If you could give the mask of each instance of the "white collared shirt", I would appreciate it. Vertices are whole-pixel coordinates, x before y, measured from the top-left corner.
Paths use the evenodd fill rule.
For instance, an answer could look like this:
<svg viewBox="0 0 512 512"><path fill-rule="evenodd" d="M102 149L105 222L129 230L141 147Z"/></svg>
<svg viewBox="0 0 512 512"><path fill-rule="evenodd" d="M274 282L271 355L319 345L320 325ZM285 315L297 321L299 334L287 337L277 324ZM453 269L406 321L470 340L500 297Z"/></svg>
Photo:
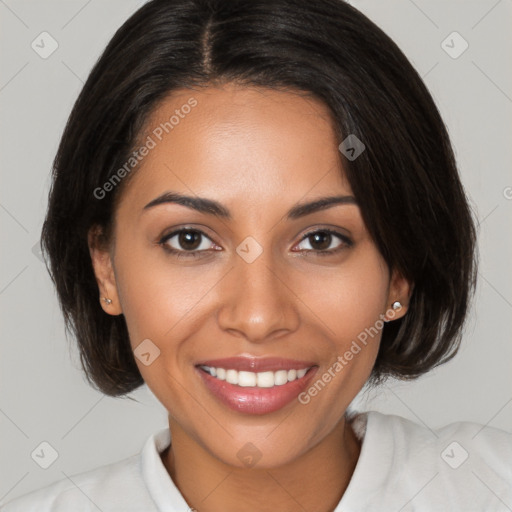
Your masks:
<svg viewBox="0 0 512 512"><path fill-rule="evenodd" d="M467 422L454 423L437 430L432 430L396 416L370 412L356 415L352 424L357 436L362 440L361 453L349 485L334 512L438 512L508 512L512 511L512 434L493 428ZM70 477L15 499L0 508L3 512L188 512L192 510L186 502L163 465L159 454L170 445L170 430L166 428L152 435L146 442L141 452L129 458Z"/></svg>

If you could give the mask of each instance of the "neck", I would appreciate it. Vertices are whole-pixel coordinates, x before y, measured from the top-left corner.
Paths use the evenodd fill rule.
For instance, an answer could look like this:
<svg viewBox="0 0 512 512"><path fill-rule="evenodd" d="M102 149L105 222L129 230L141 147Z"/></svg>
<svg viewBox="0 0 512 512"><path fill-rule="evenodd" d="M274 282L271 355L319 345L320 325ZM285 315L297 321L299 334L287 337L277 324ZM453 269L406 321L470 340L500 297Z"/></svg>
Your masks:
<svg viewBox="0 0 512 512"><path fill-rule="evenodd" d="M266 469L250 468L238 468L224 463L205 450L186 434L179 425L169 418L172 442L171 446L161 454L162 460L169 474L190 507L201 512L272 512L276 510L283 512L295 512L299 510L314 510L324 512L332 512L340 501L347 487L356 465L360 451L360 444L348 422L343 418L331 432L310 450L292 462L282 466Z"/></svg>

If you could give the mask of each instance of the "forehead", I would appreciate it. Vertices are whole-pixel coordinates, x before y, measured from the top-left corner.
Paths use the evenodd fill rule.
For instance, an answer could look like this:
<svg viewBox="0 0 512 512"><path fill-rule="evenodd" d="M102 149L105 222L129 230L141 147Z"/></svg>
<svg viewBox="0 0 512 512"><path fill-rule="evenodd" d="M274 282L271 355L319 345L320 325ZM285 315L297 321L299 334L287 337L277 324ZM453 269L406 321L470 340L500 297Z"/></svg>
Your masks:
<svg viewBox="0 0 512 512"><path fill-rule="evenodd" d="M282 201L284 194L292 200L337 191L350 194L350 188L342 172L337 138L328 108L318 100L292 92L227 84L220 87L210 87L199 90L186 89L177 91L161 102L148 119L139 140L141 144L150 147L136 168L136 175L123 195L123 201L140 206L166 190L175 190L214 198L227 204L250 198L255 208L262 207L270 202Z"/></svg>

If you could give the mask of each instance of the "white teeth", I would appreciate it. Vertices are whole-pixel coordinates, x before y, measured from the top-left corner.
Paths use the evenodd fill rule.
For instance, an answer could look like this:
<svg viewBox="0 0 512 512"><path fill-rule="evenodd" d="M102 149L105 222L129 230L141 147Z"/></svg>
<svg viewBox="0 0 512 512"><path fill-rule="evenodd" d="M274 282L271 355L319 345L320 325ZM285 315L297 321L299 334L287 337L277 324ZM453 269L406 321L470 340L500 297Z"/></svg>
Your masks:
<svg viewBox="0 0 512 512"><path fill-rule="evenodd" d="M277 386L285 384L288 382L287 375L287 370L281 370L274 373L274 385L278 385Z"/></svg>
<svg viewBox="0 0 512 512"><path fill-rule="evenodd" d="M255 373L245 371L242 371L238 372L238 385L244 387L255 386L257 378Z"/></svg>
<svg viewBox="0 0 512 512"><path fill-rule="evenodd" d="M200 367L212 376L220 380L224 380L229 383L243 387L249 387L270 388L275 386L279 386L303 377L307 372L309 368L301 369L280 370L275 372L269 371L255 373L250 371L237 371L233 369L228 369L203 366Z"/></svg>
<svg viewBox="0 0 512 512"><path fill-rule="evenodd" d="M231 384L238 384L238 371L232 369L228 369L226 372L226 382L230 383Z"/></svg>
<svg viewBox="0 0 512 512"><path fill-rule="evenodd" d="M271 370L266 372L261 372L256 374L257 376L257 386L259 387L266 388L270 388L274 386L274 374Z"/></svg>

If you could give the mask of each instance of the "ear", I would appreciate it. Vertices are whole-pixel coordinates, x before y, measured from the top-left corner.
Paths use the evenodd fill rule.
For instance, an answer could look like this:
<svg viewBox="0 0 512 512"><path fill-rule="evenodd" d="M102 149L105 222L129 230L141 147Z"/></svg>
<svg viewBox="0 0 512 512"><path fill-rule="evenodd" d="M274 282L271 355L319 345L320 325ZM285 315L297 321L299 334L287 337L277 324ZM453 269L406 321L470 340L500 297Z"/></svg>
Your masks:
<svg viewBox="0 0 512 512"><path fill-rule="evenodd" d="M402 275L398 270L394 269L392 272L386 306L385 317L387 321L395 320L402 317L407 313L411 296L414 288L414 283L412 283L402 276ZM396 309L392 307L395 302L399 302L401 306Z"/></svg>
<svg viewBox="0 0 512 512"><path fill-rule="evenodd" d="M122 314L122 308L119 300L111 254L108 245L105 240L103 229L100 225L96 225L91 227L88 233L88 243L91 259L99 290L99 300L104 311L108 314L116 316ZM113 302L109 304L103 299L109 299Z"/></svg>

